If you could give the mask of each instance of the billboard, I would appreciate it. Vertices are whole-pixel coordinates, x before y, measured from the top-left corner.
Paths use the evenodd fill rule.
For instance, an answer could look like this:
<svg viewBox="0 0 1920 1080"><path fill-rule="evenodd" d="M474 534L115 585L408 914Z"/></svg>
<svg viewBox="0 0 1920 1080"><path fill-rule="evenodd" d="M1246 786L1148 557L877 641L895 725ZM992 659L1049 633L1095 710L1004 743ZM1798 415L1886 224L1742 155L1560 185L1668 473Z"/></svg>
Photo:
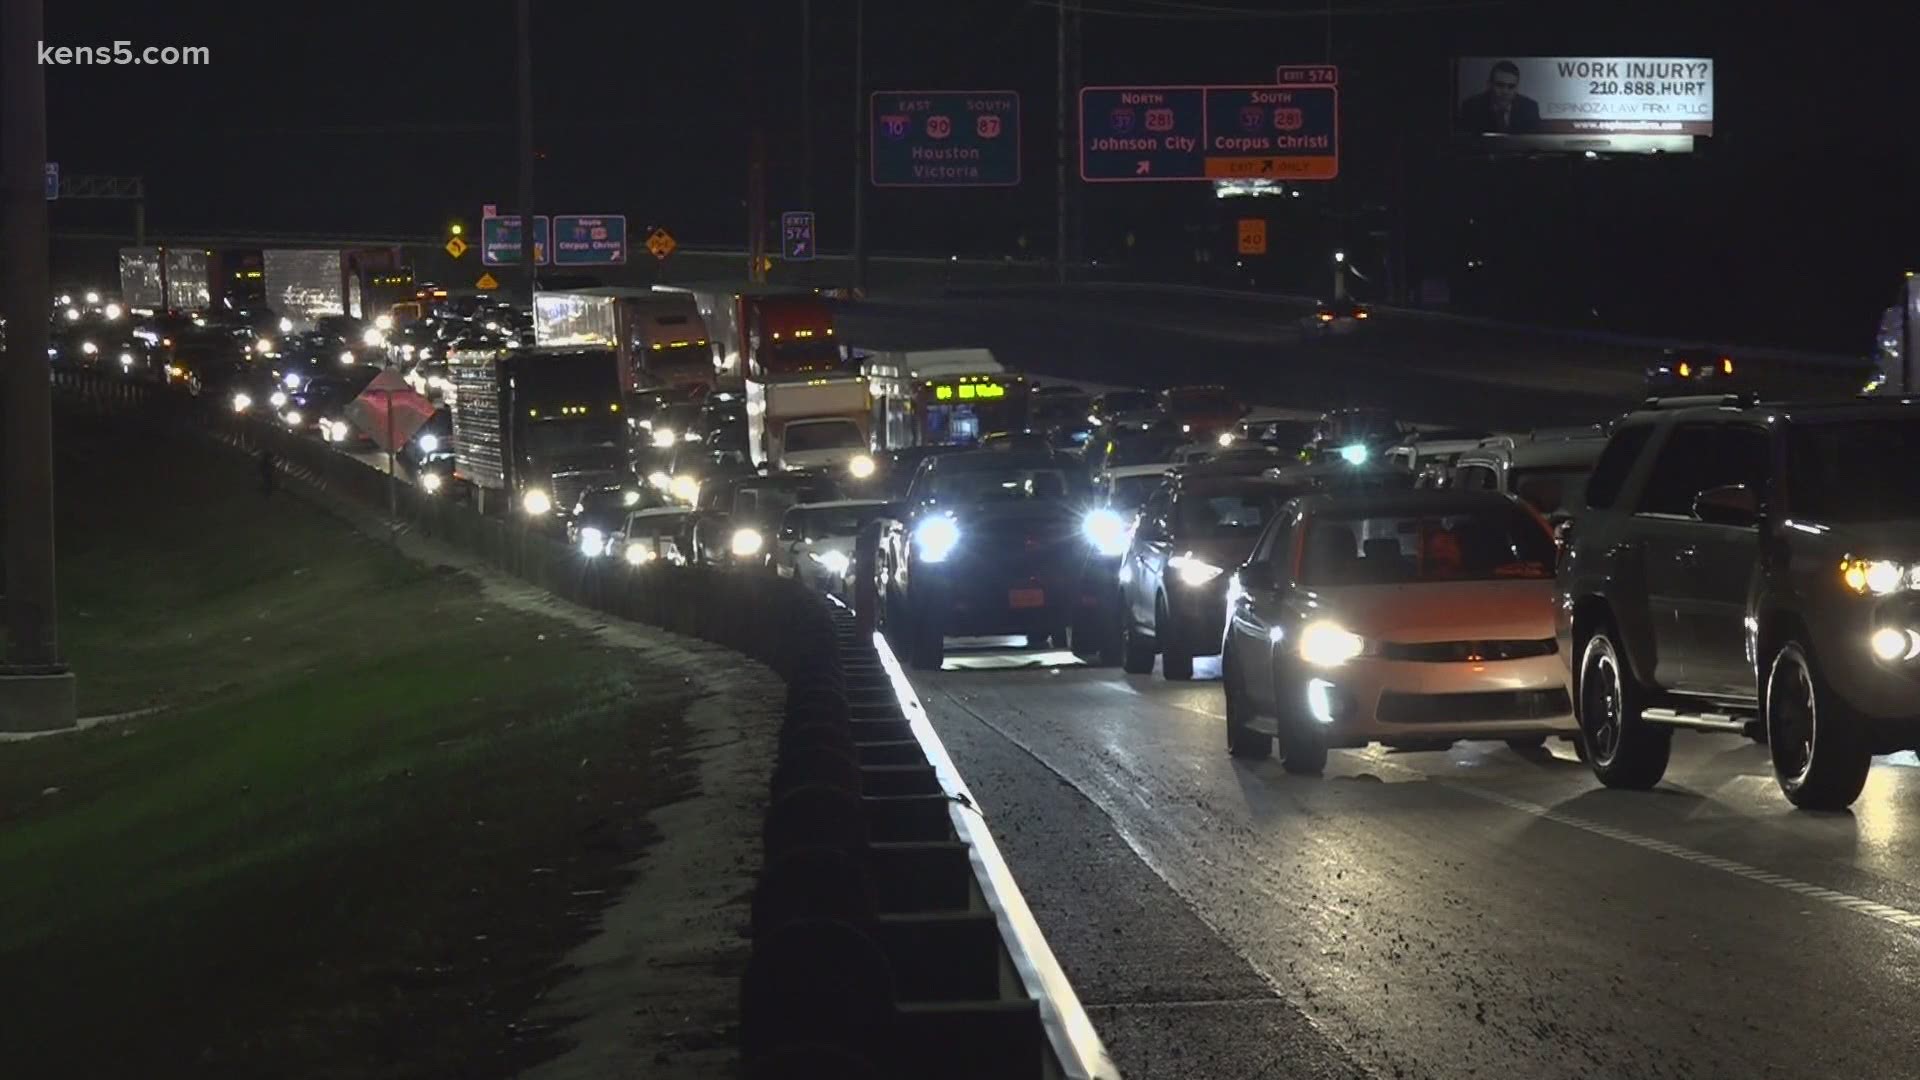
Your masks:
<svg viewBox="0 0 1920 1080"><path fill-rule="evenodd" d="M1481 56L1455 59L1452 120L1456 136L1508 138L1516 143L1543 149L1689 149L1693 137L1714 134L1714 62L1700 58L1606 57L1521 57Z"/></svg>

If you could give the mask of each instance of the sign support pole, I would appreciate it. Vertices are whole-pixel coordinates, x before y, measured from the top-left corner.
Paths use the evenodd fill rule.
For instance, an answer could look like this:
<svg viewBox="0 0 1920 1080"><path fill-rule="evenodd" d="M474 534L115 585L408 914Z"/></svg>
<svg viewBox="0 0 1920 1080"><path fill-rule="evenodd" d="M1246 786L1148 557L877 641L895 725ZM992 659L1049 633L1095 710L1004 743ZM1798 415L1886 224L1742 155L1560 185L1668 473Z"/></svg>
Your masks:
<svg viewBox="0 0 1920 1080"><path fill-rule="evenodd" d="M864 78L864 0L855 0L855 44L853 104L855 117L854 130L854 179L852 208L853 286L856 294L864 294L867 277L867 261L864 207L868 165L867 107Z"/></svg>
<svg viewBox="0 0 1920 1080"><path fill-rule="evenodd" d="M522 263L526 273L526 302L530 311L533 305L538 273L535 255L534 216L534 156L531 85L531 31L530 0L516 0L517 41L516 52L519 162L518 183L522 236L521 241Z"/></svg>
<svg viewBox="0 0 1920 1080"><path fill-rule="evenodd" d="M1066 54L1067 30L1067 0L1059 0L1055 5L1057 19L1056 34L1056 233L1055 283L1065 285L1068 248L1067 193L1067 99L1068 95Z"/></svg>

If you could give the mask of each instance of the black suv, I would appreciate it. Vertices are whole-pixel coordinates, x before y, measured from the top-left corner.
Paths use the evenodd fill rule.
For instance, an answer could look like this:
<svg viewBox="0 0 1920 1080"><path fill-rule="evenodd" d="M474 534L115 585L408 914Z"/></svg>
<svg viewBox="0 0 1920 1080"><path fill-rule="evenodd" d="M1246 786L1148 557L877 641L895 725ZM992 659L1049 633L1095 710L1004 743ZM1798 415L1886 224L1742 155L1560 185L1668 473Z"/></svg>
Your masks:
<svg viewBox="0 0 1920 1080"><path fill-rule="evenodd" d="M1920 469L1920 400L1764 406L1744 396L1668 399L1622 418L1599 458L1558 574L1558 643L1572 670L1584 750L1598 778L1610 787L1648 788L1662 779L1675 726L1747 733L1768 743L1778 784L1791 802L1802 808L1844 809L1861 793L1872 755L1920 747Z"/></svg>

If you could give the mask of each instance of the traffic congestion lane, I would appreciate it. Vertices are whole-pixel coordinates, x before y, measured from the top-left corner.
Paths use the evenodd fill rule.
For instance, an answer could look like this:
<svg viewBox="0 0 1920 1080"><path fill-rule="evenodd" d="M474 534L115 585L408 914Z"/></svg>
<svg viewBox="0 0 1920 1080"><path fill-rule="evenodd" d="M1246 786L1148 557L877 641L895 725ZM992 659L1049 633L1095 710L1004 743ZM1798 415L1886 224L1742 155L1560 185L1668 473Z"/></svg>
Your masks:
<svg viewBox="0 0 1920 1080"><path fill-rule="evenodd" d="M1383 404L1414 421L1496 427L1514 423L1513 391L1526 393L1528 427L1583 423L1616 414L1644 397L1646 364L1658 357L1653 350L1577 341L1539 331L1505 330L1395 312L1378 313L1349 333L1321 334L1304 326L1312 306L1283 299L1113 286L1051 290L1010 290L928 299L871 298L842 307L835 315L843 340L857 347L900 349L985 345L1010 369L1061 378L1156 386L1176 382L1225 382L1268 404L1329 406ZM1744 356L1737 358L1740 377L1763 387L1768 397L1845 395L1858 391L1867 369Z"/></svg>
<svg viewBox="0 0 1920 1080"><path fill-rule="evenodd" d="M1288 776L1275 760L1236 764L1224 751L1224 716L1217 682L1182 684L1074 667L1006 668L1018 655L955 655L957 669L914 677L937 729L963 747L992 737L1041 763L1102 812L1091 831L1117 835L1229 945L1375 1075L1540 1075L1540 1061L1556 1061L1556 1076L1906 1075L1920 1036L1883 1018L1907 1014L1920 972L1920 894L1910 877L1920 843L1902 824L1920 812L1920 770L1882 763L1853 815L1795 813L1772 789L1763 749L1736 739L1679 733L1668 783L1653 793L1604 792L1566 749L1523 757L1500 744L1463 744L1446 753L1334 752L1324 778ZM1028 820L1008 848L1022 881L1088 838ZM1086 958L1069 938L1061 958L1071 975ZM976 784L989 807L1014 795Z"/></svg>

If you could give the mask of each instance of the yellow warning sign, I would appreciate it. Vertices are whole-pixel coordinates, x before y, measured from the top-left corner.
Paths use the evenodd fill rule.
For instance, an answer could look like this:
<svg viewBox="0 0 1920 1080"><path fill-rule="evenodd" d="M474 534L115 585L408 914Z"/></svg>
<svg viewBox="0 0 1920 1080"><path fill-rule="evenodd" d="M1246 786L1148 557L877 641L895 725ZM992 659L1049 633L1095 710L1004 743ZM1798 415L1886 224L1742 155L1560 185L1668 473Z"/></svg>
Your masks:
<svg viewBox="0 0 1920 1080"><path fill-rule="evenodd" d="M456 235L449 238L444 248L453 259L460 259L468 249L468 245L461 236Z"/></svg>
<svg viewBox="0 0 1920 1080"><path fill-rule="evenodd" d="M649 236L646 242L647 250L658 259L663 260L671 254L677 247L677 243L668 231L663 228L656 228Z"/></svg>
<svg viewBox="0 0 1920 1080"><path fill-rule="evenodd" d="M488 272L485 272L475 281L475 288L485 291L490 291L498 288L498 281Z"/></svg>
<svg viewBox="0 0 1920 1080"><path fill-rule="evenodd" d="M1237 249L1240 255L1263 255L1267 253L1267 223L1265 219L1239 219L1237 229L1238 242Z"/></svg>

